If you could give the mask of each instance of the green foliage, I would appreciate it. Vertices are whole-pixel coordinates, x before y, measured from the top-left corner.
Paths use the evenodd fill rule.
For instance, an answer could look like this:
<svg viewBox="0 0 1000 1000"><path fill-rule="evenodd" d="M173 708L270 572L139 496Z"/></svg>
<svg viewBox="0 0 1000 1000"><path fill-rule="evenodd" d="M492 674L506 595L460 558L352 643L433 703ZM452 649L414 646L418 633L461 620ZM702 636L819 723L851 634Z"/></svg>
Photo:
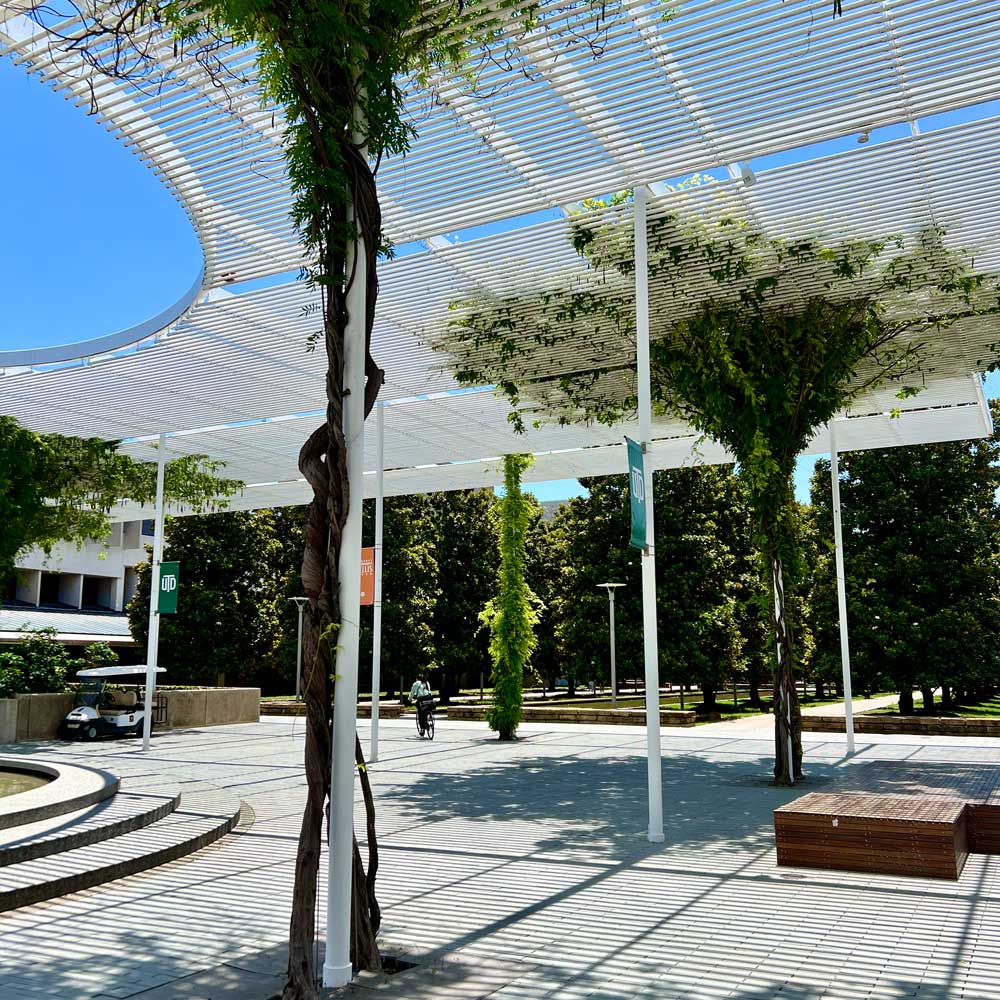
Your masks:
<svg viewBox="0 0 1000 1000"><path fill-rule="evenodd" d="M18 552L35 545L48 552L56 542L100 538L111 530L107 514L116 503L125 499L144 504L155 501L156 465L137 462L117 451L118 442L31 432L7 416L0 416L0 522L5 526L0 535L0 577L12 572ZM186 503L197 509L211 509L220 498L232 495L242 483L217 477L223 463L206 461L203 456L184 456L168 462L165 472L165 495L169 500Z"/></svg>
<svg viewBox="0 0 1000 1000"><path fill-rule="evenodd" d="M78 661L79 669L90 668L98 668L115 666L119 660L118 654L109 644L102 642L97 642L86 645L82 661Z"/></svg>
<svg viewBox="0 0 1000 1000"><path fill-rule="evenodd" d="M17 694L59 692L64 690L70 665L70 659L65 647L56 638L56 631L50 628L24 634L19 642L11 645L0 653L0 698L12 697Z"/></svg>
<svg viewBox="0 0 1000 1000"><path fill-rule="evenodd" d="M512 454L504 457L504 476L505 494L499 505L499 542L500 564L498 594L482 611L481 618L491 631L489 649L493 664L492 681L493 689L491 705L487 712L487 722L503 741L512 739L521 720L523 677L531 666L531 656L538 642L534 630L538 620L534 596L528 587L525 577L525 539L531 525L532 507L521 490L521 477L532 461L531 456Z"/></svg>
<svg viewBox="0 0 1000 1000"><path fill-rule="evenodd" d="M748 558L749 539L743 490L728 466L661 471L653 475L653 493L657 517L657 612L661 682L698 683L710 704L715 692L746 664L748 642L741 625L745 604L753 605L755 577L739 571ZM627 544L630 517L627 476L584 480L590 495L570 500L555 517L550 534L562 542L558 581L551 600L556 635L565 673L578 681L597 679L608 682L608 598L598 585L607 581L627 584L616 592L616 647L619 679L644 676L640 558Z"/></svg>
<svg viewBox="0 0 1000 1000"><path fill-rule="evenodd" d="M437 664L437 637L433 625L440 595L438 552L439 537L436 530L432 497L388 497L384 502L381 674L383 686L396 679L403 689L407 689L418 672L434 670ZM362 611L361 669L364 674L371 662L372 609L365 607ZM366 501L364 508L364 536L374 544L374 501Z"/></svg>
<svg viewBox="0 0 1000 1000"><path fill-rule="evenodd" d="M840 456L842 516L852 669L859 690L894 689L907 696L913 687L949 686L968 691L996 686L1000 672L1000 511L996 495L1000 480L1000 435L990 439L848 453ZM819 568L813 614L817 636L817 657L831 676L840 675L840 661L833 551L826 552ZM833 541L829 461L818 462L812 483L812 500L822 536ZM1000 402L992 401L994 419L1000 421Z"/></svg>
<svg viewBox="0 0 1000 1000"><path fill-rule="evenodd" d="M166 669L165 683L214 684L221 674L229 684L247 684L272 689L283 672L278 657L280 615L288 613L284 603L287 566L282 558L282 547L276 535L274 511L224 513L168 519L165 541L164 561L180 561L180 584L177 614L161 616L158 664ZM145 645L148 631L150 563L138 567L137 591L127 607L131 632L137 641Z"/></svg>

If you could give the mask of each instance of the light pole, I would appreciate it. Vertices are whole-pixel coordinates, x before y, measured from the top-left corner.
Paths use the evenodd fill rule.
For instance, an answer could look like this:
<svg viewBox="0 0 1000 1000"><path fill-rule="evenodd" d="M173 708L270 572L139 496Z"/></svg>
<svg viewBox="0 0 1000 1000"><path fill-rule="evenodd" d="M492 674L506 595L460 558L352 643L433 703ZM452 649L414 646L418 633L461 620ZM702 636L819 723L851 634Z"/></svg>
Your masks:
<svg viewBox="0 0 1000 1000"><path fill-rule="evenodd" d="M606 589L609 600L609 620L610 654L611 696L613 710L617 708L617 689L616 666L615 635L615 589L626 585L621 583L602 583L597 587Z"/></svg>
<svg viewBox="0 0 1000 1000"><path fill-rule="evenodd" d="M295 690L295 701L301 700L302 658L303 616L304 607L308 601L308 597L293 597L288 599L298 605L298 634L296 679Z"/></svg>

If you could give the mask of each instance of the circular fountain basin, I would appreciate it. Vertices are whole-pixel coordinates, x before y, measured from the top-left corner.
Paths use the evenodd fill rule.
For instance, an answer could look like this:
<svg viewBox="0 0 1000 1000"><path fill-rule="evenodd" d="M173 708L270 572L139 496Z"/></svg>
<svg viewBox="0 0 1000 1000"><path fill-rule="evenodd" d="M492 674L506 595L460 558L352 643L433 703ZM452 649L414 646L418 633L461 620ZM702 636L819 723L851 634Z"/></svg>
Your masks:
<svg viewBox="0 0 1000 1000"><path fill-rule="evenodd" d="M48 783L52 778L38 773L5 768L0 768L0 798L25 792Z"/></svg>
<svg viewBox="0 0 1000 1000"><path fill-rule="evenodd" d="M118 791L119 779L105 771L92 768L58 763L41 763L25 758L0 757L0 784L7 779L13 786L15 779L34 786L0 795L0 830L47 819L87 807L110 797Z"/></svg>

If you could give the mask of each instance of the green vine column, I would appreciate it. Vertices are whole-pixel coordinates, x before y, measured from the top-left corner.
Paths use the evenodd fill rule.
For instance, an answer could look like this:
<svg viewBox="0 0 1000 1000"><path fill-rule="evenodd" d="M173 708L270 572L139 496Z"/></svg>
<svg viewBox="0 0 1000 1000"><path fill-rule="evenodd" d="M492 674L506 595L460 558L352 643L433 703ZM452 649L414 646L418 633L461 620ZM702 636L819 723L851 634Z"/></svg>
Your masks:
<svg viewBox="0 0 1000 1000"><path fill-rule="evenodd" d="M537 644L534 628L538 620L534 597L525 580L525 540L531 517L531 508L521 490L521 476L533 463L530 455L512 454L504 457L504 477L506 494L500 504L499 523L500 570L498 595L482 612L481 619L490 629L490 653L493 664L492 679L492 703L487 713L487 721L502 741L512 740L522 717L522 684L525 671L530 669L531 656Z"/></svg>

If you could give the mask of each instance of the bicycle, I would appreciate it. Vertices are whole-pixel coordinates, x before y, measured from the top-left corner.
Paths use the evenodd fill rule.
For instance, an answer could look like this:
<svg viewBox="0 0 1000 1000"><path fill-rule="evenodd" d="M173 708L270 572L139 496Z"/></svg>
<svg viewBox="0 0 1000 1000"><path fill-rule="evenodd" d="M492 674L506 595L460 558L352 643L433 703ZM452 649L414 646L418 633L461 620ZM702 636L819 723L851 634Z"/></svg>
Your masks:
<svg viewBox="0 0 1000 1000"><path fill-rule="evenodd" d="M415 703L417 707L416 722L418 737L433 740L435 728L434 710L435 706L433 696L426 695L416 699Z"/></svg>

